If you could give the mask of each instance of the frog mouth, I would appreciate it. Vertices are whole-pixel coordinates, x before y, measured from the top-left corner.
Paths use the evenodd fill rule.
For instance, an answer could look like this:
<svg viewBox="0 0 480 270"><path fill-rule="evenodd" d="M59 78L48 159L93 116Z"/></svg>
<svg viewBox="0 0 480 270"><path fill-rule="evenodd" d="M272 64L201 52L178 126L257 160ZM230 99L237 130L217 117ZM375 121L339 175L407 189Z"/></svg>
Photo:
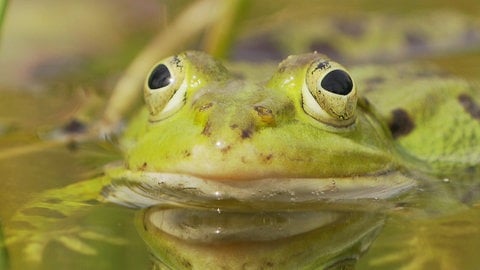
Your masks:
<svg viewBox="0 0 480 270"><path fill-rule="evenodd" d="M398 171L389 171L372 175L348 177L326 178L266 178L240 182L211 180L191 175L171 173L139 172L131 171L121 177L112 181L111 185L102 190L102 194L107 201L129 207L140 208L163 204L211 206L216 207L238 206L259 207L278 207L279 204L283 204L287 207L305 204L330 202L357 202L361 200L382 200L397 196L413 188L417 184L414 179Z"/></svg>

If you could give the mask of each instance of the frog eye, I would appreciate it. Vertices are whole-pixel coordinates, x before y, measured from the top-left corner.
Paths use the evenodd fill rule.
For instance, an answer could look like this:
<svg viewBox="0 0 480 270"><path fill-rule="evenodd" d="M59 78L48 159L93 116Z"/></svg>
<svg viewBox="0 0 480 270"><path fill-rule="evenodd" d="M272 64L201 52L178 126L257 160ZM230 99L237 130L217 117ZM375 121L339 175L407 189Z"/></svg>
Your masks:
<svg viewBox="0 0 480 270"><path fill-rule="evenodd" d="M307 71L305 84L302 90L302 101L305 112L315 119L323 123L339 127L344 127L349 126L354 123L356 117L355 112L357 100L357 93L356 86L346 69L337 63L326 59L318 59L311 64Z"/></svg>
<svg viewBox="0 0 480 270"><path fill-rule="evenodd" d="M175 56L166 59L156 64L151 70L144 85L144 98L150 113L150 121L158 121L166 118L174 113L183 106L185 98L186 89L184 59L179 56Z"/></svg>
<svg viewBox="0 0 480 270"><path fill-rule="evenodd" d="M174 81L170 72L168 68L165 64L158 64L153 70L150 75L148 79L148 87L153 90L166 87Z"/></svg>

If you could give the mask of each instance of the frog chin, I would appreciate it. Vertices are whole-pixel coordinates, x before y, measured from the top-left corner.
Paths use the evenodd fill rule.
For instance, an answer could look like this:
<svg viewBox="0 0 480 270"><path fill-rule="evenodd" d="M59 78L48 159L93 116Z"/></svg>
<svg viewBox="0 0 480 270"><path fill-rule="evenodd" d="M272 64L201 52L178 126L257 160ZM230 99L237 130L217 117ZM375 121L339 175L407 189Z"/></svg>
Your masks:
<svg viewBox="0 0 480 270"><path fill-rule="evenodd" d="M105 188L102 194L107 201L130 207L139 208L165 204L178 205L190 205L220 207L263 206L267 208L271 206L277 207L281 204L285 206L318 203L346 202L350 203L362 200L381 200L391 198L399 195L414 187L417 183L414 179L398 171L387 171L370 175L347 177L323 178L265 178L248 181L242 181L214 180L186 174L153 172L140 172L131 171L113 180L111 185Z"/></svg>

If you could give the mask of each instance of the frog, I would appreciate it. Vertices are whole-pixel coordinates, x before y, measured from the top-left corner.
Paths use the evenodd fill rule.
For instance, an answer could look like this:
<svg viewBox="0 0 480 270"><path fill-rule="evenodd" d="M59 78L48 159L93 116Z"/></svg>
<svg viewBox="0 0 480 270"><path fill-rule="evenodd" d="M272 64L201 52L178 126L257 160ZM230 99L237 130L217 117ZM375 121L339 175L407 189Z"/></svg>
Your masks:
<svg viewBox="0 0 480 270"><path fill-rule="evenodd" d="M471 175L473 180L480 175L480 104L478 87L455 77L450 77L412 65L398 66L393 69L374 65L348 70L340 64L317 52L289 56L272 68L270 75L249 77L252 72L243 73L235 64L224 64L204 52L187 51L162 60L153 66L146 76L143 92L145 105L131 122L120 140L124 155L123 163L106 166L104 175L45 192L23 207L10 224L31 224L6 229L7 243L27 240L27 258L41 261L41 254L48 242L57 241L79 252L87 252L85 246L72 244L74 234L81 234L83 228L75 228L64 231L57 229L65 216L80 215L98 203L112 203L137 209L160 205L181 205L185 207L201 207L255 209L259 211L288 209L314 203L342 204L359 204L363 202L392 200L419 189L423 180L440 181L459 175ZM88 237L103 241L118 241L91 232Z"/></svg>

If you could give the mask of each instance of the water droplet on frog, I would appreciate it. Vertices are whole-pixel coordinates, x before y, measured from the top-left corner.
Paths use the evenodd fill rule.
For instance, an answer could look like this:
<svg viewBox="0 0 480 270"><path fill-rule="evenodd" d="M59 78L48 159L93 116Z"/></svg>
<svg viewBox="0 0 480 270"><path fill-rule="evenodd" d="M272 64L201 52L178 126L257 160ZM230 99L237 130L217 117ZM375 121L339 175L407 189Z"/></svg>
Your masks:
<svg viewBox="0 0 480 270"><path fill-rule="evenodd" d="M219 191L215 191L214 193L214 197L215 196L217 200L221 200L223 198L223 194Z"/></svg>

